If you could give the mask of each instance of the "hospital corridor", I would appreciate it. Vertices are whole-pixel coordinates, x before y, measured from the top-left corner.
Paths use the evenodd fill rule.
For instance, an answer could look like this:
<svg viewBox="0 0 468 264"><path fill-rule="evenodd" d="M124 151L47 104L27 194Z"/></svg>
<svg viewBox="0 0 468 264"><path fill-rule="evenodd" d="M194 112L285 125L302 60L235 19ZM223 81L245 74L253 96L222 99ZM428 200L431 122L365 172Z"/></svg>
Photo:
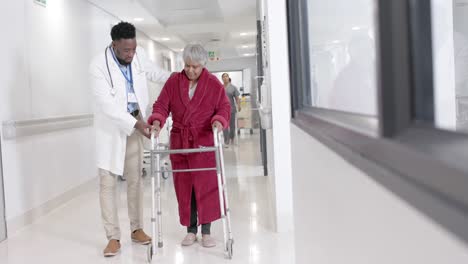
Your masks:
<svg viewBox="0 0 468 264"><path fill-rule="evenodd" d="M1 8L0 73L0 264L107 264L222 264L468 264L468 0L35 0L4 1Z"/></svg>

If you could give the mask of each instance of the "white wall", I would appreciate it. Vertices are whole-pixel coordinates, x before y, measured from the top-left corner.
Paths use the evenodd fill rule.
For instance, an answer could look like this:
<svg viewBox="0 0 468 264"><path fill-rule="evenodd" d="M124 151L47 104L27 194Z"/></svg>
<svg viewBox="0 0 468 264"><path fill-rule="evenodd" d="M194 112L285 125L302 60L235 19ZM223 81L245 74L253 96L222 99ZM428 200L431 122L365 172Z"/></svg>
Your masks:
<svg viewBox="0 0 468 264"><path fill-rule="evenodd" d="M102 33L101 44L95 38L93 43L88 39L89 35L94 36L107 31L106 25L110 25L111 21L101 12L90 7L83 1L49 1L47 8L35 4L31 1L13 1L5 4L8 11L0 18L3 24L8 24L8 35L12 36L11 41L2 41L2 50L10 50L0 68L3 75L0 105L2 104L1 121L12 120L25 120L91 113L92 102L89 89L86 85L88 65L92 54L100 50L106 36ZM95 175L94 163L93 134L91 126L37 135L10 140L2 140L2 153L4 172L6 215L9 232L13 232L22 216L31 210L92 179ZM97 23L106 26L96 27Z"/></svg>
<svg viewBox="0 0 468 264"><path fill-rule="evenodd" d="M4 10L9 10L0 17L0 22L5 25L10 25L2 30L7 37L8 35L8 41L5 40L0 42L0 46L1 50L9 51L4 53L4 61L9 63L2 63L0 66L1 98L0 109L1 121L10 118L16 118L20 119L29 117L31 112L31 102L29 84L29 79L25 78L28 71L25 55L26 44L24 28L25 28L25 1L13 1L4 5Z"/></svg>
<svg viewBox="0 0 468 264"><path fill-rule="evenodd" d="M429 264L452 263L468 263L468 246L460 241L386 189L319 142L293 125L291 130L293 155L292 155L294 206L294 218L296 250L296 263L301 264L317 263L336 264L346 263L351 264Z"/></svg>
<svg viewBox="0 0 468 264"><path fill-rule="evenodd" d="M30 99L26 96L21 96L26 94L23 88L27 83L27 78L21 78L26 70L24 59L24 34L23 30L16 30L19 28L24 28L24 7L25 3L22 1L13 1L4 5L6 12L0 16L0 23L4 25L18 25L4 27L3 32L4 36L8 36L8 41L4 40L0 41L0 50L6 51L3 56L3 61L13 63L1 63L0 68L0 120L4 120L14 112L18 115L22 115L30 111ZM21 97L24 103L24 107L15 112L12 108L12 101ZM5 144L1 142L1 146L2 154L0 158L4 155ZM6 176L4 172L3 177L3 183L5 187ZM7 235L1 229L2 236ZM2 160L4 168L6 163ZM0 219L2 225L6 224ZM2 210L7 208L0 208ZM2 133L0 129L0 134Z"/></svg>
<svg viewBox="0 0 468 264"><path fill-rule="evenodd" d="M213 72L218 71L240 70L244 69L245 68L249 68L253 71L251 72L256 72L257 70L256 62L256 58L253 56L249 57L243 57L228 59L222 59L218 61L208 61L207 66L206 66L208 70Z"/></svg>
<svg viewBox="0 0 468 264"><path fill-rule="evenodd" d="M288 232L293 229L292 208L291 151L290 143L291 139L290 132L290 104L289 79L289 69L287 39L286 10L285 1L279 1L267 0L266 5L267 35L269 68L265 68L266 80L270 88L271 94L273 125L273 129L267 133L268 158L269 170L272 182L272 194L274 194L276 211L276 229L280 232Z"/></svg>
<svg viewBox="0 0 468 264"><path fill-rule="evenodd" d="M159 43L156 42L140 31L137 31L137 41L138 45L142 47L147 53L150 59L158 65L159 67L164 68L163 59L168 57L171 61L170 69L165 69L174 72L178 72L182 70L180 67L180 57L175 53ZM162 88L164 84L148 81L149 93L149 100L152 110L152 105L159 95Z"/></svg>
<svg viewBox="0 0 468 264"><path fill-rule="evenodd" d="M46 8L29 1L11 1L3 4L5 12L0 17L0 22L5 25L3 33L8 38L0 42L0 49L4 51L3 62L0 66L0 120L28 120L40 118L63 117L81 114L91 114L93 105L92 91L87 85L89 63L94 56L104 51L106 45L110 43L110 27L118 20L84 0L76 1L57 0L48 2ZM96 176L94 156L94 134L92 126L88 126L6 140L2 134L2 156L3 160L6 210L6 215L9 232L13 232L29 221L39 208L45 213L71 197L69 193L74 193L79 187L94 180ZM144 47L156 58L166 49L154 43L154 48Z"/></svg>

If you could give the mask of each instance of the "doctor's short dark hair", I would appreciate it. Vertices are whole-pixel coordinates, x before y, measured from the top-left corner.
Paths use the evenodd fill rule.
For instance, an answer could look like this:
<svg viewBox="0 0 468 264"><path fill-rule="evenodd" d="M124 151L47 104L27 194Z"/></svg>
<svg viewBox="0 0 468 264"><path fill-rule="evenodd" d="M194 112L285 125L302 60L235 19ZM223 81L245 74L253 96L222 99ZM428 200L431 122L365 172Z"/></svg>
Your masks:
<svg viewBox="0 0 468 264"><path fill-rule="evenodd" d="M131 25L133 24L127 22L121 21L121 22L113 26L111 30L111 37L113 41L119 40L122 39L131 39L135 38L136 34L134 25Z"/></svg>

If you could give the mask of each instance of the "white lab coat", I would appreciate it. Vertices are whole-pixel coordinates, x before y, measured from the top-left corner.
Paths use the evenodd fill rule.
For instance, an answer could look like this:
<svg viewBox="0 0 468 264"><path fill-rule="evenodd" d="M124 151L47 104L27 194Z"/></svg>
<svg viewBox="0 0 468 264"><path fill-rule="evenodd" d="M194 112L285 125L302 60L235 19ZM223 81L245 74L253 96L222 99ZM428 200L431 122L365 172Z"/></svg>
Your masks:
<svg viewBox="0 0 468 264"><path fill-rule="evenodd" d="M108 64L114 87L115 94L113 96L109 73L106 64L105 53L103 52L94 59L90 65L91 85L95 99L95 110L94 121L96 146L96 160L98 168L109 171L117 175L123 175L126 147L127 136L131 135L134 131L134 126L137 120L127 112L127 101L126 80L120 70L111 53L110 49L107 49L107 54ZM143 119L146 120L152 110L149 104L149 96L147 84L147 79L157 82L164 82L170 77L170 73L158 67L150 61L142 48L137 47L136 53L132 62L132 69L134 89Z"/></svg>

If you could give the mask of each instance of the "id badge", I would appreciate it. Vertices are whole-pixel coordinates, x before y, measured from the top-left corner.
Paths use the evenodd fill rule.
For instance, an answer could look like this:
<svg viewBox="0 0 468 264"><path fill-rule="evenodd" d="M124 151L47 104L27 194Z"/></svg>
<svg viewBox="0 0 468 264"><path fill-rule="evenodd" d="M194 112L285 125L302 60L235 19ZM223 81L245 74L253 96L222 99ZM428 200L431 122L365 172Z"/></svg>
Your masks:
<svg viewBox="0 0 468 264"><path fill-rule="evenodd" d="M128 93L128 103L138 103L137 97L136 97L135 93Z"/></svg>

